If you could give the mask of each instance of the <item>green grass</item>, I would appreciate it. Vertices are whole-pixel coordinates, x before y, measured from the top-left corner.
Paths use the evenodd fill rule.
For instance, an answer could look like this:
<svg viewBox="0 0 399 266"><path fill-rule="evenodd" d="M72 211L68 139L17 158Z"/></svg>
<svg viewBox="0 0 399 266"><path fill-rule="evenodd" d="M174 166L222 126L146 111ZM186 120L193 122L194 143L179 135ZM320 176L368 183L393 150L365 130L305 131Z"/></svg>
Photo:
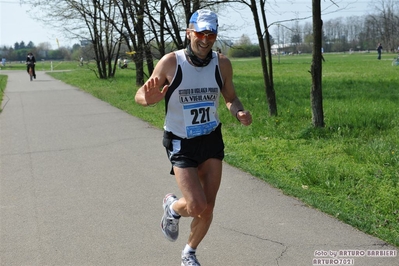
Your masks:
<svg viewBox="0 0 399 266"><path fill-rule="evenodd" d="M4 94L4 92L7 82L8 77L5 75L0 75L0 103L2 103ZM2 110L1 106L3 105L0 105L0 114Z"/></svg>
<svg viewBox="0 0 399 266"><path fill-rule="evenodd" d="M391 62L395 55L384 54L379 62L374 54L325 54L326 61L323 65L323 88L325 128L314 128L311 124L310 92L311 84L310 68L311 56L307 55L280 57L280 64L274 57L274 80L278 111L278 117L269 117L259 59L232 59L234 70L234 80L237 92L246 108L252 111L254 123L249 127L240 126L223 105L220 111L226 148L226 162L240 168L282 190L285 194L297 197L307 204L323 211L367 233L378 237L394 245L399 246L399 88L399 67L392 67ZM86 66L77 71L50 73L56 78L78 87L111 104L160 128L163 124L164 105L160 103L154 107L143 108L134 103L134 95L136 91L134 70L118 70L116 77L111 80L97 80L90 71L83 71ZM77 69L74 63L70 68Z"/></svg>
<svg viewBox="0 0 399 266"><path fill-rule="evenodd" d="M253 72L245 76L245 62L235 62L235 82L239 95L245 98L245 106L254 112L255 120L259 123L249 128L241 128L237 131L225 130L225 134L228 154L226 161L241 168L281 189L287 194L295 196L312 206L332 215L368 233L379 237L395 245L399 246L399 105L399 68L391 66L391 59L378 61L370 54L344 55L325 55L326 61L323 65L323 98L326 127L322 129L316 129L311 126L310 98L309 94L311 83L309 71L311 62L310 56L283 57L280 64L274 64L275 86L279 112L277 117L268 117L261 81L256 81L255 65L247 67Z"/></svg>

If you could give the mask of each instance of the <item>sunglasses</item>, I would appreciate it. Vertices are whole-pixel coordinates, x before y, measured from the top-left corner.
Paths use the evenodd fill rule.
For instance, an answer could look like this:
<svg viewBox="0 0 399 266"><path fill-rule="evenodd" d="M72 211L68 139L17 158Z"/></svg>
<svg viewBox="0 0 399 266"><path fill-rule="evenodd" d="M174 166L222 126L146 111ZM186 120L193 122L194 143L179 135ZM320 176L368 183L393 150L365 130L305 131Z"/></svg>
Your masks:
<svg viewBox="0 0 399 266"><path fill-rule="evenodd" d="M217 34L213 33L196 32L195 30L190 29L190 31L192 31L194 33L195 37L201 40L204 40L206 37L209 41L213 41L216 40Z"/></svg>

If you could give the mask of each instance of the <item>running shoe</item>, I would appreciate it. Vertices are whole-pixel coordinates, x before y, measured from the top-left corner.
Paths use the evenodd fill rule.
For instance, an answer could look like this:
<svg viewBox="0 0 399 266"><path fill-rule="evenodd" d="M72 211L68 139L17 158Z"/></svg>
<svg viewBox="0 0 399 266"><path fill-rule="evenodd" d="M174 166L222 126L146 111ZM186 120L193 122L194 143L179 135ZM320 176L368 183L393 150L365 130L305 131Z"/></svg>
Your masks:
<svg viewBox="0 0 399 266"><path fill-rule="evenodd" d="M182 259L181 266L200 266L200 264L197 259L195 253L184 254L182 251Z"/></svg>
<svg viewBox="0 0 399 266"><path fill-rule="evenodd" d="M163 201L163 205L164 213L161 222L161 228L163 233L168 240L173 242L177 240L179 231L179 218L174 217L171 212L170 209L170 205L174 202L178 200L178 198L173 194L168 194L164 197Z"/></svg>

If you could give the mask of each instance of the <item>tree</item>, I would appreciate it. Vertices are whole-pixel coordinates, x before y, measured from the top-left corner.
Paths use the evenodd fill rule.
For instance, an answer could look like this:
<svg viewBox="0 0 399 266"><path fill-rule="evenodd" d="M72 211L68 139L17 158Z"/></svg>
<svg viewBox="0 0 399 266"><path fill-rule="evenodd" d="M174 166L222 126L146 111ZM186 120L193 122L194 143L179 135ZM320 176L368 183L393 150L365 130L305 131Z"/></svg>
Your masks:
<svg viewBox="0 0 399 266"><path fill-rule="evenodd" d="M295 21L292 26L291 29L291 37L290 42L296 46L297 47L302 41L300 33L299 21Z"/></svg>
<svg viewBox="0 0 399 266"><path fill-rule="evenodd" d="M137 23L133 23L134 27L134 31L128 31L136 33L137 42L136 52L137 58L136 71L142 67L140 60L146 60L149 76L154 68L153 58L154 56L153 50L158 51L158 57L161 57L167 53L167 45L173 49L182 49L187 46L188 40L185 34L185 30L188 25L191 15L197 10L201 8L213 8L228 1L224 0L220 1L190 0L173 1L169 0L155 1L157 0L148 1L140 0L130 4L130 6L134 6L136 10L136 19ZM136 83L138 85L143 84L144 79L137 78ZM136 77L142 77L142 73L136 72ZM125 28L129 28L129 24L124 23ZM135 12L129 12L130 16Z"/></svg>
<svg viewBox="0 0 399 266"><path fill-rule="evenodd" d="M26 47L25 42L23 41L21 41L19 45L19 49L25 49Z"/></svg>
<svg viewBox="0 0 399 266"><path fill-rule="evenodd" d="M118 40L119 36L115 36L115 32L113 26L108 19L117 15L114 5L115 0L28 0L27 2L33 7L40 9L40 14L46 14L39 19L43 22L50 24L54 27L59 29L66 34L78 39L83 40L89 39L89 46L93 51L94 59L96 63L96 69L92 69L99 78L105 79L114 76L116 65L117 66L115 52L121 44Z"/></svg>
<svg viewBox="0 0 399 266"><path fill-rule="evenodd" d="M299 34L293 34L291 37L291 43L297 44L301 43L301 38Z"/></svg>
<svg viewBox="0 0 399 266"><path fill-rule="evenodd" d="M85 5L82 3L76 6L76 10L83 20L86 25L89 32L89 35L92 41L92 47L94 51L97 68L97 72L100 78L106 78L114 76L117 64L117 56L115 56L115 50L119 50L121 45L119 40L119 36L115 36L114 26L111 22L109 18L112 18L116 16L116 9L113 4L114 0L93 0L91 5Z"/></svg>
<svg viewBox="0 0 399 266"><path fill-rule="evenodd" d="M236 43L236 45L250 45L252 44L250 39L248 35L243 34L240 38Z"/></svg>
<svg viewBox="0 0 399 266"><path fill-rule="evenodd" d="M265 8L266 0L259 0L259 8L261 15L261 19L259 18L258 5L257 0L251 0L248 2L244 0L236 1L249 7L252 13L257 35L260 48L260 54L263 73L263 77L265 86L266 98L268 105L269 111L269 115L273 116L277 116L277 107L274 87L273 78L272 56L271 52L270 35L268 30L268 26L265 13Z"/></svg>
<svg viewBox="0 0 399 266"><path fill-rule="evenodd" d="M374 41L377 43L382 42L384 47L388 50L392 50L396 49L398 44L399 38L399 31L398 27L399 23L399 2L391 0L379 0L378 4L375 7L376 13L368 16L372 22L376 27L375 29L377 32L376 36L378 37L379 41Z"/></svg>
<svg viewBox="0 0 399 266"><path fill-rule="evenodd" d="M189 19L196 10L202 8L214 8L221 4L229 2L225 0L216 1L194 0L182 0L178 1L168 0L140 0L136 1L128 0L28 0L24 2L36 8L45 16L35 18L60 29L66 37L78 38L87 42L86 48L91 47L97 67L97 72L100 78L105 78L113 76L120 53L128 52L135 64L136 72L136 84L141 86L144 82L144 63L145 61L150 75L154 68L154 54L160 57L166 53L166 47L173 49L181 49L187 45L187 39L183 33L188 24ZM122 47L127 47L127 51L121 51ZM159 52L154 53L155 49Z"/></svg>
<svg viewBox="0 0 399 266"><path fill-rule="evenodd" d="M35 46L33 42L31 41L29 41L28 45L25 47L30 49L35 48Z"/></svg>
<svg viewBox="0 0 399 266"><path fill-rule="evenodd" d="M322 56L321 52L322 44L322 25L323 23L321 17L321 5L320 0L312 0L313 28L313 54L311 68L310 72L312 77L311 98L312 122L315 127L324 127L323 101L322 92Z"/></svg>

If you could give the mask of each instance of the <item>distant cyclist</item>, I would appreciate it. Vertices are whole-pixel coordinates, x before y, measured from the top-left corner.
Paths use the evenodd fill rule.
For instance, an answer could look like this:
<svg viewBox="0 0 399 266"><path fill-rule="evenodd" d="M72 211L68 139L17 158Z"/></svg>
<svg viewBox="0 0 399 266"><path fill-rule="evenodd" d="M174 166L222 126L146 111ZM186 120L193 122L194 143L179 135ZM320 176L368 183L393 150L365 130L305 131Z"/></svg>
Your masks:
<svg viewBox="0 0 399 266"><path fill-rule="evenodd" d="M26 59L27 71L29 74L29 68L31 65L32 69L32 73L34 78L36 79L35 68L36 59L35 58L32 52L29 52Z"/></svg>

